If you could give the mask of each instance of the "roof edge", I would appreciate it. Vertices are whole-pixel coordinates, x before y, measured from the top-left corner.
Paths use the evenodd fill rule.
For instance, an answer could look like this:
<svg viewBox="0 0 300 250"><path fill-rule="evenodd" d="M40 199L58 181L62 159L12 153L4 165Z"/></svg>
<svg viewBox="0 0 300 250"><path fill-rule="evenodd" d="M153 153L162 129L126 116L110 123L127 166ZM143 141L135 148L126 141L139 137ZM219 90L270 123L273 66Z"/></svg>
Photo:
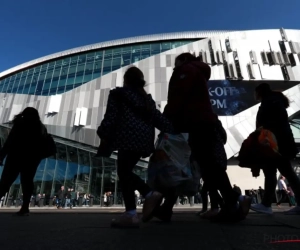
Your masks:
<svg viewBox="0 0 300 250"><path fill-rule="evenodd" d="M235 32L228 30L212 30L208 31L195 31L177 32L157 34L139 36L119 39L97 43L78 47L59 52L55 53L32 60L21 64L6 70L0 73L0 78L1 78L12 73L28 67L58 58L92 50L101 49L105 49L103 48L118 46L137 43L159 41L167 40L186 39L193 39L209 37L226 33L231 32Z"/></svg>
<svg viewBox="0 0 300 250"><path fill-rule="evenodd" d="M218 30L196 31L174 32L148 35L138 36L107 41L88 45L78 47L70 49L55 53L32 60L21 64L6 70L0 73L0 78L13 73L32 66L55 59L62 57L69 56L83 52L86 52L91 50L102 49L109 47L119 46L145 42L150 42L167 40L186 39L192 39L212 37L218 35L222 35L228 33L239 32L243 32L260 31L254 29L252 30ZM278 29L265 29L268 30L280 30ZM285 29L288 30L296 30L294 29Z"/></svg>

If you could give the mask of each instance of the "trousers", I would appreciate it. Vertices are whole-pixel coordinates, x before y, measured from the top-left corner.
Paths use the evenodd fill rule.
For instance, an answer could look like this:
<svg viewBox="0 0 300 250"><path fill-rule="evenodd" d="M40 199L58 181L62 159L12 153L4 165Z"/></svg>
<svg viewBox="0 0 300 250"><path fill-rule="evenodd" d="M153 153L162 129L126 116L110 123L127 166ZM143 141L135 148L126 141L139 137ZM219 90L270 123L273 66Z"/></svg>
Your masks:
<svg viewBox="0 0 300 250"><path fill-rule="evenodd" d="M33 182L36 171L42 159L36 157L24 156L24 157L13 155L7 155L6 160L0 182L0 197L3 197L9 190L11 186L20 173L20 180L23 193L23 200L22 209L28 210L29 205L32 194L34 188L34 184Z"/></svg>

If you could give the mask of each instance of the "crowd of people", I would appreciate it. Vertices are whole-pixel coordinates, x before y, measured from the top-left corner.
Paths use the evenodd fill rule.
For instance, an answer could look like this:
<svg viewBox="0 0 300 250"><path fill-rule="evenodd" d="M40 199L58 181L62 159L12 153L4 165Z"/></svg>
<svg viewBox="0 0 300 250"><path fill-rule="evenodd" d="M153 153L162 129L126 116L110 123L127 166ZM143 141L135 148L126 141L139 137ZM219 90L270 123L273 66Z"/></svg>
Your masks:
<svg viewBox="0 0 300 250"><path fill-rule="evenodd" d="M276 175L277 169L285 176L294 192L297 205L286 214L300 214L300 181L293 169L290 162L298 152L288 120L287 109L289 105L288 99L280 92L272 91L267 83L260 84L255 91L256 97L261 103L257 116L257 128L262 127L270 131L275 135L278 142L280 157L275 161L270 161L262 167L265 177L265 191L261 203L253 204L252 197L242 195L240 189L232 185L227 174L227 158L224 145L228 142L226 132L211 105L207 82L210 78L211 70L209 66L190 53L183 53L176 58L173 73L169 82L168 99L163 114L158 110L152 96L145 91L145 82L143 72L137 67L129 67L124 75L124 86L116 88L110 91L105 115L97 131L101 141L98 151L97 156L109 157L113 151L118 151L117 170L126 210L124 214L111 222L112 227L139 227L140 221L136 211L136 203L135 189L144 199L142 220L145 224L154 217L166 222L172 220L173 208L179 196L175 187L166 187L161 189L153 190L132 171L141 158L147 158L154 152L155 128L164 133L174 134L189 133L188 141L191 151L191 161L197 161L204 183L201 193L203 197L210 197L211 209L201 213L201 217L216 222L238 222L246 218L250 209L262 213L272 213L271 206L277 183ZM0 161L6 160L0 183L0 197L5 194L19 173L21 174L21 183L24 194L24 200L19 215L29 215L28 207L33 187L33 178L41 159L38 153L41 148L39 143L45 128L41 122L37 110L33 108L27 108L14 119L12 130L0 152ZM62 189L58 194L58 207L64 206L61 201L65 200L65 204L71 204L73 190L67 193ZM284 192L289 189L283 187Z"/></svg>

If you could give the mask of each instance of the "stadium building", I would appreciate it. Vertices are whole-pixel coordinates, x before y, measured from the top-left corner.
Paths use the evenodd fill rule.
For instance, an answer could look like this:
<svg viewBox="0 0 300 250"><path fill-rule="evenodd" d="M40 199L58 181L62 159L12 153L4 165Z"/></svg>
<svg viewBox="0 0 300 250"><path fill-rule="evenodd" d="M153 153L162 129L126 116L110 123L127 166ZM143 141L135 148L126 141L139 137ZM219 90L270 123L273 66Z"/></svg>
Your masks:
<svg viewBox="0 0 300 250"><path fill-rule="evenodd" d="M73 188L81 194L93 194L96 204L100 204L100 198L106 192L112 192L114 196L114 204L122 204L116 173L116 153L110 158L93 158L100 141L96 134L96 130L104 117L109 90L122 85L124 71L131 65L135 65L143 71L147 82L147 91L151 94L162 112L167 101L168 82L172 74L175 57L183 52L191 52L210 65L212 70L211 79L208 84L212 104L227 132L228 140L226 147L228 158L228 171L231 181L241 187L243 191L263 186L263 175L256 179L252 177L250 170L239 168L234 158L237 154L243 141L255 128L255 119L258 105L254 98L254 88L262 82L269 82L273 89L282 91L291 99L291 105L288 111L291 118L297 122L300 105L300 30L273 29L275 30L226 31L204 31L172 33L134 37L89 45L53 54L24 63L0 73L0 136L2 145L6 138L14 116L28 106L37 108L43 122L56 141L58 150L56 157L43 160L38 169L35 179L35 187L34 194L45 194L47 198L53 197L63 184L67 188ZM141 160L134 171L144 179L147 179L147 161ZM17 198L21 193L19 178L10 189L10 196ZM296 140L300 139L297 124L292 126Z"/></svg>

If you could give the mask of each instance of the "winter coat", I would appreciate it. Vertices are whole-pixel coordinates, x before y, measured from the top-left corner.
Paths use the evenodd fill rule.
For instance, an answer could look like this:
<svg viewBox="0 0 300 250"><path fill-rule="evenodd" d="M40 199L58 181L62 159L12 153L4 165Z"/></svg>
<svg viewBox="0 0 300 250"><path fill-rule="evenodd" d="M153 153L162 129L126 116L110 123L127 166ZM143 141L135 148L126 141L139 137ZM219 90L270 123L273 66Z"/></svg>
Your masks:
<svg viewBox="0 0 300 250"><path fill-rule="evenodd" d="M113 150L124 150L137 152L141 153L143 157L147 157L154 151L155 128L156 128L164 132L172 132L173 128L171 122L161 114L161 112L156 108L156 104L149 93L146 97L133 88L127 87L120 87L110 91L105 115L97 131L99 138L108 141L113 141Z"/></svg>
<svg viewBox="0 0 300 250"><path fill-rule="evenodd" d="M207 83L211 74L211 68L206 64L199 61L192 61L184 64L174 69L169 85L168 102L165 108L164 113L168 119L172 121L175 128L178 132L190 132L190 130L197 129L201 126L205 127L217 121L217 117L214 113L210 100Z"/></svg>
<svg viewBox="0 0 300 250"><path fill-rule="evenodd" d="M271 131L275 136L277 140L279 153L285 157L290 158L294 158L298 152L293 134L289 124L288 115L286 109L287 105L286 104L287 102L285 97L282 93L278 92L272 92L263 99L259 108L256 119L256 128L262 127Z"/></svg>
<svg viewBox="0 0 300 250"><path fill-rule="evenodd" d="M12 157L12 158L17 157L21 158L34 157L40 157L43 148L41 147L44 134L47 134L47 130L41 122L37 122L33 123L30 121L25 121L24 118L18 118L15 122L3 146L0 151L0 159L2 160L8 155Z"/></svg>

